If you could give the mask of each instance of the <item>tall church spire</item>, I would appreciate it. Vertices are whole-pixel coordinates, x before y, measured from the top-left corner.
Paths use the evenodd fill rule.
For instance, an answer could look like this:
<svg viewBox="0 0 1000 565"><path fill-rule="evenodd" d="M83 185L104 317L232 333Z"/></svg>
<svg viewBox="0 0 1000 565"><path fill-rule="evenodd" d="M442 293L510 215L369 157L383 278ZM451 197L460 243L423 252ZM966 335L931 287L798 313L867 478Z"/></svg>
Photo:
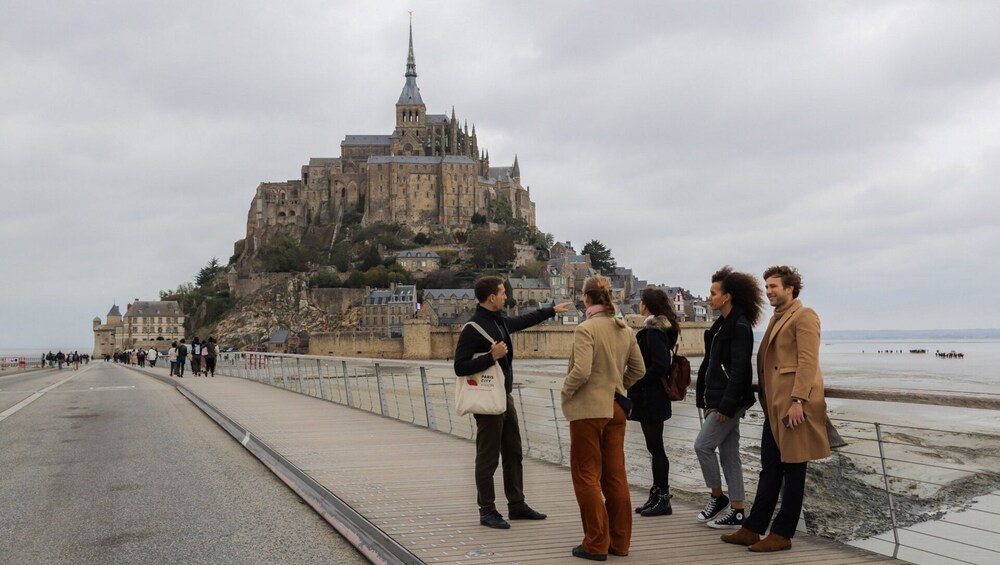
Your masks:
<svg viewBox="0 0 1000 565"><path fill-rule="evenodd" d="M407 69L405 75L407 77L416 77L417 75L415 68L415 59L413 49L412 19L412 12L410 12L409 37L409 46L407 62Z"/></svg>
<svg viewBox="0 0 1000 565"><path fill-rule="evenodd" d="M406 73L405 72L406 82L396 105L423 105L419 90L416 84L416 80L417 74L415 68L415 59L413 49L412 18L412 12L410 15L409 38L409 44Z"/></svg>

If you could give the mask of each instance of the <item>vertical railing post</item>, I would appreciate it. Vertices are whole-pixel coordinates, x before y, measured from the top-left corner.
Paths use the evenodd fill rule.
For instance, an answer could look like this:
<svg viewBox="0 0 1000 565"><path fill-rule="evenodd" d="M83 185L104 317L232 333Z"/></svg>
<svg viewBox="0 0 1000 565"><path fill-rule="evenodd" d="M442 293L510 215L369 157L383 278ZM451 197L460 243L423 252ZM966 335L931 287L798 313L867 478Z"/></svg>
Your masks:
<svg viewBox="0 0 1000 565"><path fill-rule="evenodd" d="M880 422L874 422L876 434L884 481L885 490L888 498L889 510L892 524L894 539L894 548L892 557L896 559L900 546L897 521L894 505L894 500L890 488L887 467L882 438Z"/></svg>
<svg viewBox="0 0 1000 565"><path fill-rule="evenodd" d="M424 404L427 423L427 427L431 429L436 429L436 425L431 397L426 373L426 369L424 366L420 366L420 378L423 395Z"/></svg>
<svg viewBox="0 0 1000 565"><path fill-rule="evenodd" d="M553 423L555 428L558 447L560 455L559 463L563 465L564 457L563 444L562 444L557 415L554 394L554 390L550 388L550 398L553 416Z"/></svg>
<svg viewBox="0 0 1000 565"><path fill-rule="evenodd" d="M260 358L265 367L265 371L268 377L269 384L276 387L275 381L273 363L271 363L271 359L267 357L262 354Z"/></svg>
<svg viewBox="0 0 1000 565"><path fill-rule="evenodd" d="M281 377L283 389L289 390L289 388L284 364L285 358L283 357L276 357L276 359L280 361L279 366L279 370Z"/></svg>
<svg viewBox="0 0 1000 565"><path fill-rule="evenodd" d="M453 421L452 414L448 399L449 395L447 388L447 382L443 377L441 380L441 384L445 406L446 413L448 416L449 434L453 434Z"/></svg>
<svg viewBox="0 0 1000 565"><path fill-rule="evenodd" d="M388 415L388 411L387 400L385 394L384 386L381 374L380 365L376 362L374 365L377 387L380 404L381 413L384 417Z"/></svg>
<svg viewBox="0 0 1000 565"><path fill-rule="evenodd" d="M296 356L296 371L298 374L299 392L304 394L304 383L302 371L301 367L300 358Z"/></svg>
<svg viewBox="0 0 1000 565"><path fill-rule="evenodd" d="M342 368L345 387L346 401L347 406L353 406L351 393L349 383L347 364L346 361L342 360Z"/></svg>
<svg viewBox="0 0 1000 565"><path fill-rule="evenodd" d="M526 446L525 454L530 454L531 452L530 440L528 432L526 414L524 411L524 405L523 396L521 393L521 388L520 385L517 389L522 421L522 426L523 434Z"/></svg>
<svg viewBox="0 0 1000 565"><path fill-rule="evenodd" d="M316 359L317 369L317 376L319 381L320 393L322 399L326 399L326 388L325 383L323 379L322 372L322 362L320 359ZM332 394L331 399L332 401Z"/></svg>

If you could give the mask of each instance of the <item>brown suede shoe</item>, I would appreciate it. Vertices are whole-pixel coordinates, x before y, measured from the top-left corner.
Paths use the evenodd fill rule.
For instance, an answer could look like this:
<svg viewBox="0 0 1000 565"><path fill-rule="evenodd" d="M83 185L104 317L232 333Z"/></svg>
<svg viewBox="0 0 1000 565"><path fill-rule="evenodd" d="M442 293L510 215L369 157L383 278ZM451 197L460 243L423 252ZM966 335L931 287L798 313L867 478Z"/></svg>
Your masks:
<svg viewBox="0 0 1000 565"><path fill-rule="evenodd" d="M724 542L738 545L749 546L756 544L761 540L760 535L746 528L742 527L740 529L733 533L722 535L720 539Z"/></svg>
<svg viewBox="0 0 1000 565"><path fill-rule="evenodd" d="M792 545L791 539L771 532L762 540L750 546L748 551L755 552L771 552L791 549Z"/></svg>

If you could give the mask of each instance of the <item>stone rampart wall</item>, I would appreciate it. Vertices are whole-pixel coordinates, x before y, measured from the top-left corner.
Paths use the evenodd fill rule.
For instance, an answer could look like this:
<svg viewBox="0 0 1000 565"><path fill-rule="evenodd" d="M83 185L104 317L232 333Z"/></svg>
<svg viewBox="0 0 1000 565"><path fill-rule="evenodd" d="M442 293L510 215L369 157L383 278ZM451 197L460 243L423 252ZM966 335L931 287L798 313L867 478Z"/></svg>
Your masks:
<svg viewBox="0 0 1000 565"><path fill-rule="evenodd" d="M431 327L426 320L415 319L404 322L403 339L384 338L365 332L334 332L313 334L310 339L309 354L404 359L452 359L462 326ZM512 334L516 358L526 359L568 359L572 346L575 326L542 325ZM683 323L679 351L683 356L703 356L703 332L710 327L710 323Z"/></svg>

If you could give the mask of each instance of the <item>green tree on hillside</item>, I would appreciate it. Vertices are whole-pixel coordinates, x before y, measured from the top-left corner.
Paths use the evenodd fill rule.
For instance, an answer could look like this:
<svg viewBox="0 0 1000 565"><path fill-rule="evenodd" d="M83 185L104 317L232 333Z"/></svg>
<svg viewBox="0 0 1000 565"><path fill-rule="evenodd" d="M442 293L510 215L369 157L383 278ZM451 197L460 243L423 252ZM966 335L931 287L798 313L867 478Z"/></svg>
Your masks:
<svg viewBox="0 0 1000 565"><path fill-rule="evenodd" d="M201 269L195 277L195 282L197 286L204 286L211 282L217 273L222 270L218 258L214 257L213 256L206 266Z"/></svg>
<svg viewBox="0 0 1000 565"><path fill-rule="evenodd" d="M617 266L614 258L610 249L606 247L603 243L596 239L590 241L583 247L582 254L589 255L592 267L597 270L602 274L606 276L612 275Z"/></svg>

